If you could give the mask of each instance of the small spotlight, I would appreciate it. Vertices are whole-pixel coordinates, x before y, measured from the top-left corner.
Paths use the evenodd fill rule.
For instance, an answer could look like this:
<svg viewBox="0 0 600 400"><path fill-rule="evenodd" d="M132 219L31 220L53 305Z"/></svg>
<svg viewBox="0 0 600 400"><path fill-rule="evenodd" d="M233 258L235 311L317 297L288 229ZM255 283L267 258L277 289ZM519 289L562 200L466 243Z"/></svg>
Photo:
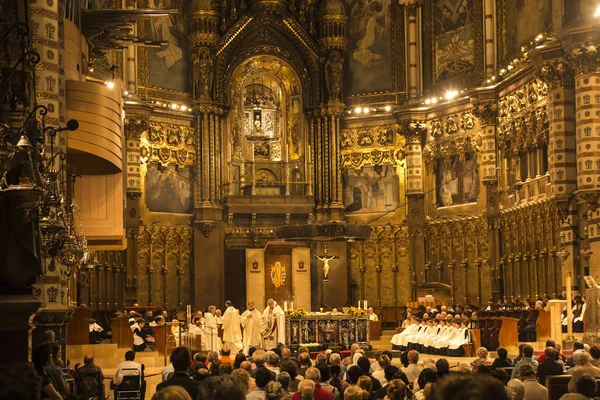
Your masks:
<svg viewBox="0 0 600 400"><path fill-rule="evenodd" d="M354 110L354 112L358 114L362 113L362 111L363 111L361 107L356 107Z"/></svg>
<svg viewBox="0 0 600 400"><path fill-rule="evenodd" d="M183 105L182 104L180 108L182 111L186 111L187 110L187 106Z"/></svg>
<svg viewBox="0 0 600 400"><path fill-rule="evenodd" d="M433 104L436 104L438 100L436 97L434 97L431 99L431 103Z"/></svg>
<svg viewBox="0 0 600 400"><path fill-rule="evenodd" d="M172 110L173 109L177 109L177 104L173 103L171 105Z"/></svg>
<svg viewBox="0 0 600 400"><path fill-rule="evenodd" d="M451 100L457 97L458 96L458 92L453 90L451 91L447 91L445 94L446 101L447 100Z"/></svg>
<svg viewBox="0 0 600 400"><path fill-rule="evenodd" d="M129 95L129 93L126 89L126 91L124 91L124 95L127 95L125 96Z"/></svg>
<svg viewBox="0 0 600 400"><path fill-rule="evenodd" d="M113 89L114 87L114 83L113 81L109 81L107 84L107 86L109 89Z"/></svg>
<svg viewBox="0 0 600 400"><path fill-rule="evenodd" d="M426 105L430 105L431 104L431 100L430 99L426 99L425 102Z"/></svg>
<svg viewBox="0 0 600 400"><path fill-rule="evenodd" d="M512 64L510 64L507 66L507 70L510 71L514 68Z"/></svg>
<svg viewBox="0 0 600 400"><path fill-rule="evenodd" d="M363 113L368 114L370 112L370 108L366 107L363 109Z"/></svg>
<svg viewBox="0 0 600 400"><path fill-rule="evenodd" d="M507 72L506 69L502 68L499 72L500 75L503 75Z"/></svg>
<svg viewBox="0 0 600 400"><path fill-rule="evenodd" d="M386 107L385 105L385 110L386 112L390 112L391 110L391 106L387 105Z"/></svg>
<svg viewBox="0 0 600 400"><path fill-rule="evenodd" d="M600 6L599 4L594 15L595 18L599 18L600 16Z"/></svg>

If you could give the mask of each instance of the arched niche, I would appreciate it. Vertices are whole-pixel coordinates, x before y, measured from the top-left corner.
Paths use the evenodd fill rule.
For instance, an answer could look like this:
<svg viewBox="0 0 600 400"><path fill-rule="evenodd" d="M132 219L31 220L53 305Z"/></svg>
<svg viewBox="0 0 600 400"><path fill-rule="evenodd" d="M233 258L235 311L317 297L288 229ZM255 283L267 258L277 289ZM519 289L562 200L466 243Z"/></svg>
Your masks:
<svg viewBox="0 0 600 400"><path fill-rule="evenodd" d="M229 195L253 194L273 195L280 194L303 194L305 190L299 190L298 185L306 181L306 165L307 143L306 124L303 109L303 90L301 80L294 68L281 58L271 55L256 55L241 62L233 72L227 88L231 106L227 119L227 135L226 142L230 143L228 154L230 188ZM274 172L278 180L269 183L270 188L262 190L263 184L256 179L257 172L261 169L266 169Z"/></svg>

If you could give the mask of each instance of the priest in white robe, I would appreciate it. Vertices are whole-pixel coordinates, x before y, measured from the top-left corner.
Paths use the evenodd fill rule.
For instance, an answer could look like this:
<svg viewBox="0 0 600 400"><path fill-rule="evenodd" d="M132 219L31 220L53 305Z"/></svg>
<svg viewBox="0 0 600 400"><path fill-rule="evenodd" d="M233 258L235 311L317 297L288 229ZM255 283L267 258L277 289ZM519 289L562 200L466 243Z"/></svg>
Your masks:
<svg viewBox="0 0 600 400"><path fill-rule="evenodd" d="M255 307L254 302L250 301L248 304L248 309L241 315L241 324L243 328L243 350L246 355L251 347L261 348L262 344L261 329L262 315Z"/></svg>
<svg viewBox="0 0 600 400"><path fill-rule="evenodd" d="M267 301L267 306L263 314L262 325L262 334L265 341L265 349L270 350L277 347L279 343L285 344L285 315L281 307L280 308L272 298Z"/></svg>
<svg viewBox="0 0 600 400"><path fill-rule="evenodd" d="M240 327L240 319L239 310L232 306L231 300L225 302L226 310L222 318L223 332L223 337L224 345L230 349L232 355L237 355L241 349L242 351L242 335Z"/></svg>
<svg viewBox="0 0 600 400"><path fill-rule="evenodd" d="M220 340L218 336L218 329L217 324L215 319L216 307L211 305L205 315L204 331L206 335L206 347L202 346L203 350L212 351L220 351Z"/></svg>

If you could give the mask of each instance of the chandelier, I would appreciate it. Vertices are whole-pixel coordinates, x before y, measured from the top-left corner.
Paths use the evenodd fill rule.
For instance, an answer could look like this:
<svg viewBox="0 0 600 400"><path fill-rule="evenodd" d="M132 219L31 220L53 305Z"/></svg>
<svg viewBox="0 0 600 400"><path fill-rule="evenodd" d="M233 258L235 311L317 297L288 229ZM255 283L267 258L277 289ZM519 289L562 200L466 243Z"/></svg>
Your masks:
<svg viewBox="0 0 600 400"><path fill-rule="evenodd" d="M47 106L36 103L37 94L35 90L36 66L40 60L39 53L27 48L28 26L22 23L15 23L0 40L0 46L12 34L18 35L23 45L16 62L5 75L0 76L0 201L13 214L6 217L10 225L3 228L9 237L20 237L13 240L28 243L25 249L16 248L7 250L0 261L3 278L9 277L5 286L16 292L35 282L36 275L46 272L41 269L41 259L50 257L52 269L55 260L65 266L67 277L82 264L88 251L80 216L76 220L75 215L79 213L73 194L75 180L79 175L66 162L66 154L56 145L56 137L60 131L75 131L80 126L76 120L69 120L64 127L47 126L45 120L48 110ZM16 124L12 120L21 112L21 122ZM27 260L29 265L19 265L23 260ZM8 271L13 269L22 269L22 271ZM4 116L4 112L10 113L9 117Z"/></svg>

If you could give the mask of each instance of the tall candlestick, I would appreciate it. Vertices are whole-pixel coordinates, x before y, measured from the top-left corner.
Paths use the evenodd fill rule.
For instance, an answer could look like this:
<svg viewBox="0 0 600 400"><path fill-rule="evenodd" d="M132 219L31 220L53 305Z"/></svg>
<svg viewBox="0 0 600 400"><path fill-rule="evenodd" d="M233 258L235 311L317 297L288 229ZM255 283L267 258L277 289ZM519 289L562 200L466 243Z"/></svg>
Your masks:
<svg viewBox="0 0 600 400"><path fill-rule="evenodd" d="M284 301L284 312L287 312L288 310L287 305L287 301Z"/></svg>
<svg viewBox="0 0 600 400"><path fill-rule="evenodd" d="M365 300L364 303L364 309L366 310L368 308L367 305L367 300Z"/></svg>
<svg viewBox="0 0 600 400"><path fill-rule="evenodd" d="M294 303L292 300L290 310L291 311L295 310L294 309Z"/></svg>
<svg viewBox="0 0 600 400"><path fill-rule="evenodd" d="M361 307L361 302L359 299L358 304L358 309L362 308Z"/></svg>
<svg viewBox="0 0 600 400"><path fill-rule="evenodd" d="M571 338L572 334L573 315L572 312L572 290L571 292L572 276L570 271L566 273L566 298L567 304L566 302L567 314L567 333Z"/></svg>

